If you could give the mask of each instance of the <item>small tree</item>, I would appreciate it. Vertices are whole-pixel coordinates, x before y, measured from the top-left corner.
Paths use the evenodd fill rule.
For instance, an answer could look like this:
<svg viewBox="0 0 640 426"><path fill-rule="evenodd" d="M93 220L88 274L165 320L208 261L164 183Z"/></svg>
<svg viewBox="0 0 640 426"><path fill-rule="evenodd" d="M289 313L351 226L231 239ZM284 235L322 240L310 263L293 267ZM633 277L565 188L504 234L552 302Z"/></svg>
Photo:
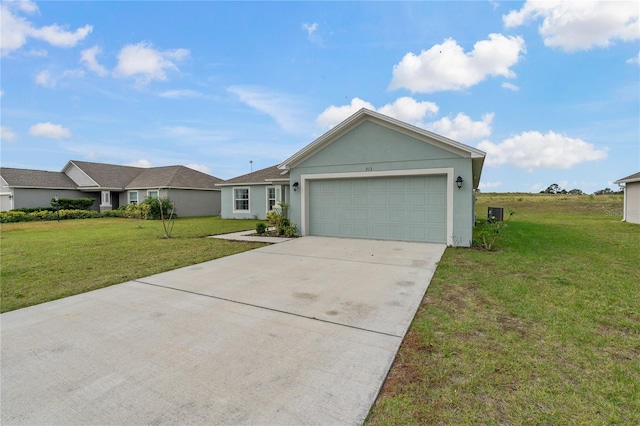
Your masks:
<svg viewBox="0 0 640 426"><path fill-rule="evenodd" d="M160 218L163 228L161 232L162 238L167 239L171 238L172 231L175 223L175 203L168 198L154 198L151 204L152 206L155 204L159 211ZM165 213L165 206L167 211Z"/></svg>
<svg viewBox="0 0 640 426"><path fill-rule="evenodd" d="M515 213L513 210L509 210L509 216L503 221L496 221L494 216L492 220L488 220L483 224L478 226L475 231L474 245L482 249L489 251L494 250L495 244L501 232L508 227L507 223Z"/></svg>

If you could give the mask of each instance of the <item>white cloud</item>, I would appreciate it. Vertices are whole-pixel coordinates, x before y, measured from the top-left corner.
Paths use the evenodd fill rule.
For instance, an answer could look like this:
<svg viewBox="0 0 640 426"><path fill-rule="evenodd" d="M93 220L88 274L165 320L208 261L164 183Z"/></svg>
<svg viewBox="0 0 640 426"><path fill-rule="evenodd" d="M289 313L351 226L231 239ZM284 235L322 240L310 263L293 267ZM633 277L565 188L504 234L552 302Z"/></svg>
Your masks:
<svg viewBox="0 0 640 426"><path fill-rule="evenodd" d="M636 64L640 65L640 51L636 57L629 58L626 62L632 64Z"/></svg>
<svg viewBox="0 0 640 426"><path fill-rule="evenodd" d="M49 88L52 88L56 86L56 81L57 80L52 77L50 72L46 70L43 70L36 75L35 79L35 83L41 86Z"/></svg>
<svg viewBox="0 0 640 426"><path fill-rule="evenodd" d="M444 117L437 121L426 124L426 128L436 133L454 140L463 142L483 137L487 137L492 133L491 125L494 117L494 113L487 113L482 116L482 121L473 121L470 117L463 113L458 113L455 118Z"/></svg>
<svg viewBox="0 0 640 426"><path fill-rule="evenodd" d="M19 49L26 44L29 38L39 39L51 45L58 47L72 47L85 38L92 32L93 27L88 25L78 28L74 31L68 31L62 26L56 24L40 27L36 27L24 17L18 15L19 13L28 14L32 14L38 12L37 6L29 0L16 2L13 1L3 2L0 8L0 48L3 56L11 52Z"/></svg>
<svg viewBox="0 0 640 426"><path fill-rule="evenodd" d="M317 117L316 121L323 129L328 130L341 122L361 109L364 108L371 110L375 110L375 107L370 103L356 97L352 99L349 105L338 106L332 105L327 108Z"/></svg>
<svg viewBox="0 0 640 426"><path fill-rule="evenodd" d="M179 71L176 63L189 57L190 53L188 49L178 49L161 51L154 49L150 43L142 42L137 44L132 44L124 46L120 51L118 55L118 63L114 71L115 77L135 77L139 84L146 84L154 80L167 80L167 71L171 70L175 71Z"/></svg>
<svg viewBox="0 0 640 426"><path fill-rule="evenodd" d="M500 181L494 182L485 182L481 181L479 185L479 188L483 190L485 189L496 188L502 186L502 184Z"/></svg>
<svg viewBox="0 0 640 426"><path fill-rule="evenodd" d="M100 47L96 45L91 48L81 51L81 57L80 62L84 64L87 68L95 73L100 76L104 76L108 74L107 69L98 62L96 57L101 51Z"/></svg>
<svg viewBox="0 0 640 426"><path fill-rule="evenodd" d="M187 89L180 89L178 90L171 90L162 92L157 96L174 99L183 98L203 98L207 96L199 92L193 90Z"/></svg>
<svg viewBox="0 0 640 426"><path fill-rule="evenodd" d="M61 74L57 76L52 75L51 71L44 70L38 73L35 78L35 83L41 86L48 88L52 88L56 87L59 80L69 78L82 78L85 74L84 70L78 69L69 69L71 70L66 70Z"/></svg>
<svg viewBox="0 0 640 426"><path fill-rule="evenodd" d="M377 110L378 112L408 123L416 125L420 125L426 116L438 114L439 108L435 103L424 101L420 102L410 97L402 97L395 100L393 103L385 105Z"/></svg>
<svg viewBox="0 0 640 426"><path fill-rule="evenodd" d="M450 90L462 90L483 81L487 76L501 76L509 78L515 77L514 73L510 68L517 64L521 53L526 52L524 40L518 36L506 36L499 34L490 34L489 39L476 42L472 51L467 53L452 39L447 39L441 44L435 45L428 50L422 50L420 54L407 53L400 62L393 67L393 77L389 87L391 90L404 88L414 92L427 93Z"/></svg>
<svg viewBox="0 0 640 426"><path fill-rule="evenodd" d="M152 167L152 166L151 162L145 159L140 159L133 162L127 163L126 162L125 166L135 167L144 168L148 168Z"/></svg>
<svg viewBox="0 0 640 426"><path fill-rule="evenodd" d="M423 121L425 117L433 115L437 113L439 108L434 102L418 101L410 97L403 97L396 99L393 103L387 104L377 109L373 104L356 97L351 100L350 104L341 106L337 106L333 105L327 108L317 117L316 121L324 130L328 130L363 108L379 112L394 118L417 126L424 127Z"/></svg>
<svg viewBox="0 0 640 426"><path fill-rule="evenodd" d="M275 119L279 126L284 130L291 133L300 133L305 124L301 117L301 109L298 101L292 96L255 86L231 86L227 90L237 96L244 103L255 109L268 115Z"/></svg>
<svg viewBox="0 0 640 426"><path fill-rule="evenodd" d="M501 85L502 88L513 91L519 91L520 89L518 86L513 84L509 82L503 82Z"/></svg>
<svg viewBox="0 0 640 426"><path fill-rule="evenodd" d="M530 171L537 168L545 168L568 169L575 165L588 161L597 161L607 157L607 149L599 150L595 149L594 145L577 138L572 138L550 131L546 135L536 131L528 131L507 139L501 143L495 144L489 141L482 141L477 147L487 153L485 165L493 166L507 164Z"/></svg>
<svg viewBox="0 0 640 426"><path fill-rule="evenodd" d="M12 130L12 129L6 126L0 126L0 141L7 142L12 142L16 140L16 135Z"/></svg>
<svg viewBox="0 0 640 426"><path fill-rule="evenodd" d="M65 128L60 125L51 123L50 121L45 123L39 123L33 126L29 130L29 134L35 136L39 136L56 139L65 138L71 137L72 135L69 129Z"/></svg>
<svg viewBox="0 0 640 426"><path fill-rule="evenodd" d="M305 23L303 23L301 27L307 32L307 36L309 41L313 43L320 44L322 43L322 39L318 33L317 34L318 24L316 23L311 24Z"/></svg>
<svg viewBox="0 0 640 426"><path fill-rule="evenodd" d="M517 27L530 20L543 19L538 29L546 46L559 48L568 52L590 49L594 47L606 47L612 44L614 40L630 41L640 38L640 26L639 21L640 9L636 1L568 1L558 0L534 1L528 0L520 10L513 10L503 17L503 22L506 27Z"/></svg>
<svg viewBox="0 0 640 426"><path fill-rule="evenodd" d="M194 170L199 171L206 174L211 174L211 170L208 166L200 164L194 163L189 163L191 164L187 164L184 166Z"/></svg>

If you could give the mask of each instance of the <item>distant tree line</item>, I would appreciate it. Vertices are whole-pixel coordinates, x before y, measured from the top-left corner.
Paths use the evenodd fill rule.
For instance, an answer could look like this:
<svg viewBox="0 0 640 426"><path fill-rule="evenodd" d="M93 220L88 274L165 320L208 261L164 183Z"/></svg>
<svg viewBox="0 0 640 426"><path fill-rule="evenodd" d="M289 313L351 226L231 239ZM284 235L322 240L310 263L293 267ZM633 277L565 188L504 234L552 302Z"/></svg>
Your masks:
<svg viewBox="0 0 640 426"><path fill-rule="evenodd" d="M545 190L540 191L540 193L549 194L561 194L580 195L584 195L583 191L579 189L572 189L568 191L562 188L558 184L553 184L549 185ZM620 189L619 191L614 191L607 187L607 188L595 191L593 194L594 195L622 194L624 190Z"/></svg>

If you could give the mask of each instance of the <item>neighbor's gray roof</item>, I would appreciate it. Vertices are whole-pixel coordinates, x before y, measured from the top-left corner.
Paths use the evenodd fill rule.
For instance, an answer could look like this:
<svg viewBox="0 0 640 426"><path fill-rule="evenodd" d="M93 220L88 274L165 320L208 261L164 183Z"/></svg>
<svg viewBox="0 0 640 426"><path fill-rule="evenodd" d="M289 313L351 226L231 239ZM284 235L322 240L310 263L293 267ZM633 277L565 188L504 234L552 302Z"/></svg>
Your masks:
<svg viewBox="0 0 640 426"><path fill-rule="evenodd" d="M73 189L77 188L76 183L65 174L60 172L54 172L38 170L21 169L1 167L0 170L0 175L10 187L39 188L66 189L66 188Z"/></svg>
<svg viewBox="0 0 640 426"><path fill-rule="evenodd" d="M215 189L215 185L223 182L223 180L189 168L184 166L167 166L165 167L158 167L145 169L134 178L131 182L126 185L126 189L147 188L174 188Z"/></svg>
<svg viewBox="0 0 640 426"><path fill-rule="evenodd" d="M106 188L120 188L124 189L130 182L147 169L137 167L116 165L73 160L68 163L73 163L85 173L101 187Z"/></svg>
<svg viewBox="0 0 640 426"><path fill-rule="evenodd" d="M221 185L236 184L248 184L267 183L276 180L288 180L289 178L288 173L283 174L283 170L278 169L277 165L269 167L224 181Z"/></svg>
<svg viewBox="0 0 640 426"><path fill-rule="evenodd" d="M624 178L618 180L613 183L619 184L618 183L634 182L639 181L640 181L640 172L633 174Z"/></svg>

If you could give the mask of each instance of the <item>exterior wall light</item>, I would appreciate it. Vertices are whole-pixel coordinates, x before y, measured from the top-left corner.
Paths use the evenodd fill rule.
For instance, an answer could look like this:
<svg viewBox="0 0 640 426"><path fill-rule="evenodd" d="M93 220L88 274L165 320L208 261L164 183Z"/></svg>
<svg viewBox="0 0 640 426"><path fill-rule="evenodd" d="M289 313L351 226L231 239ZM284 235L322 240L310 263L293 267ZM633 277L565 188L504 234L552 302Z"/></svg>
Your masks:
<svg viewBox="0 0 640 426"><path fill-rule="evenodd" d="M292 186L293 186L293 190L296 191L297 191L297 190L299 186L299 182L294 182Z"/></svg>
<svg viewBox="0 0 640 426"><path fill-rule="evenodd" d="M458 176L455 182L456 182L458 189L461 189L462 185L464 181L463 180L461 177L462 176Z"/></svg>

